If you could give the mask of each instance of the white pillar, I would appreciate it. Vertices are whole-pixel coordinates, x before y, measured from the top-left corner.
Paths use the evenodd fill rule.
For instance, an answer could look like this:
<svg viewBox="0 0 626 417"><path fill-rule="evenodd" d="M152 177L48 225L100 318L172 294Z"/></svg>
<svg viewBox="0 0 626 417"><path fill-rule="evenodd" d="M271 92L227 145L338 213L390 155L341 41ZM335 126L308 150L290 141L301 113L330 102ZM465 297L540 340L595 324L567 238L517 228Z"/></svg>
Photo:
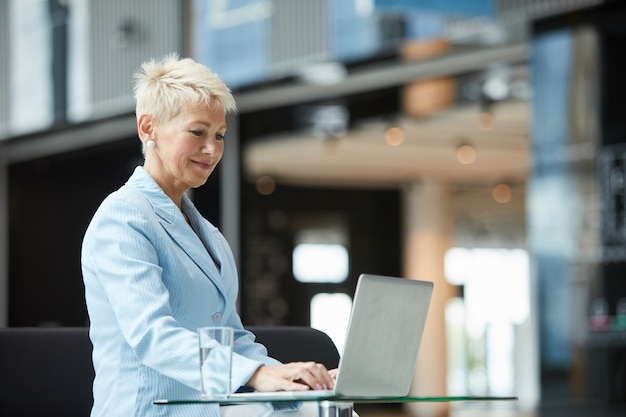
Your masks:
<svg viewBox="0 0 626 417"><path fill-rule="evenodd" d="M8 182L8 164L6 156L6 145L0 142L0 327L8 327L8 252L9 237L8 216L9 207Z"/></svg>
<svg viewBox="0 0 626 417"><path fill-rule="evenodd" d="M405 277L434 282L434 290L420 349L411 391L412 396L445 396L447 392L447 362L445 316L445 306L449 298L455 295L454 287L447 283L444 276L444 257L453 240L453 210L450 192L447 185L430 180L407 186L404 191L405 259L404 263ZM417 416L446 416L450 407L447 403L429 403L409 403L406 408Z"/></svg>
<svg viewBox="0 0 626 417"><path fill-rule="evenodd" d="M227 117L227 124L228 128L225 143L225 150L220 165L220 183L221 223L220 227L232 250L239 268L240 254L240 186L241 154L239 134L239 118L233 114Z"/></svg>
<svg viewBox="0 0 626 417"><path fill-rule="evenodd" d="M224 153L220 165L220 201L221 221L220 228L231 248L239 271L241 274L240 255L241 257L240 240L240 194L241 150L239 132L239 118L235 115L229 115L227 118L227 130ZM240 300L238 300L238 305L240 308Z"/></svg>

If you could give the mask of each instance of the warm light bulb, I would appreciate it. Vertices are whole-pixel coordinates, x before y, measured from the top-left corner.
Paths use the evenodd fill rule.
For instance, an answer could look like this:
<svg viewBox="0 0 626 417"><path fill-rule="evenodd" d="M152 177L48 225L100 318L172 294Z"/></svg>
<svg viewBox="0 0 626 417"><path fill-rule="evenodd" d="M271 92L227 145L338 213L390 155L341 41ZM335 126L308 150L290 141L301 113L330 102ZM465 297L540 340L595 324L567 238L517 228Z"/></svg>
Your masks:
<svg viewBox="0 0 626 417"><path fill-rule="evenodd" d="M495 201L502 204L510 202L512 198L512 190L511 186L507 184L502 183L496 185L492 190L492 196Z"/></svg>
<svg viewBox="0 0 626 417"><path fill-rule="evenodd" d="M387 129L384 135L384 139L388 146L399 146L403 144L405 139L405 135L404 131L400 128L396 127L392 127Z"/></svg>
<svg viewBox="0 0 626 417"><path fill-rule="evenodd" d="M458 162L462 164L467 165L471 164L475 162L477 158L477 152L475 147L471 145L467 144L463 144L458 147L456 151L456 158Z"/></svg>
<svg viewBox="0 0 626 417"><path fill-rule="evenodd" d="M259 194L264 195L269 195L273 193L276 189L276 182L271 176L265 175L260 177L256 181L256 189Z"/></svg>

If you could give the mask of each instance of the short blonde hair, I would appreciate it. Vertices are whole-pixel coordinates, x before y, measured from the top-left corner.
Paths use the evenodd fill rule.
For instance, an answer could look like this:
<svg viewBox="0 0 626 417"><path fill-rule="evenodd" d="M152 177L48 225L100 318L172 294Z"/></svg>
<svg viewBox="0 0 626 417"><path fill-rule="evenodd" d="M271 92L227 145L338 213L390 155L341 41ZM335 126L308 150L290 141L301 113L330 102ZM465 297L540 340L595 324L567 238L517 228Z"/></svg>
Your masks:
<svg viewBox="0 0 626 417"><path fill-rule="evenodd" d="M135 81L134 94L136 101L136 115L149 114L159 123L165 123L180 113L186 104L204 103L208 107L221 108L225 113L236 112L236 103L229 88L223 83L219 77L205 66L189 58L180 59L176 54L170 54L158 60L153 59L142 64L140 69L134 76Z"/></svg>

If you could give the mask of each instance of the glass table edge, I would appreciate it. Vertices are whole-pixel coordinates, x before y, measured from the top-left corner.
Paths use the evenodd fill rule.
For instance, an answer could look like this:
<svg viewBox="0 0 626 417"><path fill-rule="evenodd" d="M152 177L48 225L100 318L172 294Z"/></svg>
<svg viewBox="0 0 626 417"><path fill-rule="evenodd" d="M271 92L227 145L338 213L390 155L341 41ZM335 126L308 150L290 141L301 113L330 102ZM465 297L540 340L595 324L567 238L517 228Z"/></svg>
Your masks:
<svg viewBox="0 0 626 417"><path fill-rule="evenodd" d="M152 402L156 405L171 405L194 404L224 404L222 405L265 402L277 403L284 402L307 402L314 401L319 402L323 401L340 402L365 403L398 403L421 402L460 402L483 401L517 401L519 397L511 396L497 396L459 396L405 397L357 397L331 396L329 397L315 397L300 399L286 398L267 400L256 399L252 400L248 399L240 399L190 400L177 400L159 399Z"/></svg>

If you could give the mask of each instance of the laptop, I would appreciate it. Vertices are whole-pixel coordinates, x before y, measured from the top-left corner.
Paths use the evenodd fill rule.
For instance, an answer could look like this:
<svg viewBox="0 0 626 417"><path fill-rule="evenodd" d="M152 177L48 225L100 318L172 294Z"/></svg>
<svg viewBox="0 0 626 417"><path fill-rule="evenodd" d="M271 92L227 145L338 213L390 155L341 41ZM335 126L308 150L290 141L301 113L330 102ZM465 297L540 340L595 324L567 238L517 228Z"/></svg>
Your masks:
<svg viewBox="0 0 626 417"><path fill-rule="evenodd" d="M341 355L334 390L320 390L234 393L224 399L231 401L243 400L280 401L313 398L398 397L406 396L409 391L430 303L433 287L433 282L411 280L403 278L366 274L361 274L358 280L352 309L348 325L344 350Z"/></svg>

